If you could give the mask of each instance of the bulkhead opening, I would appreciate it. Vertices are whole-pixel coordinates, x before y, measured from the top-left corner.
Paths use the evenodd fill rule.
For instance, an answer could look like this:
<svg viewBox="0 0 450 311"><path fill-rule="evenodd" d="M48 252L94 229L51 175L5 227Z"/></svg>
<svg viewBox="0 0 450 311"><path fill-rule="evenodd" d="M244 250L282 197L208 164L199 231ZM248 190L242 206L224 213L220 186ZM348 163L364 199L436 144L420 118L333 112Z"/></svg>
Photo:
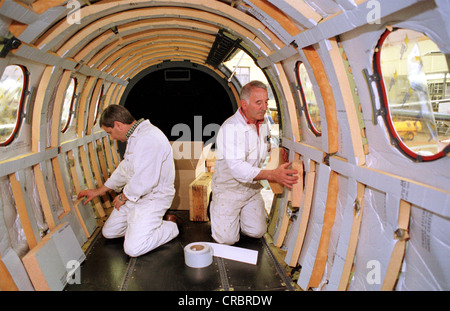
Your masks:
<svg viewBox="0 0 450 311"><path fill-rule="evenodd" d="M221 124L237 110L236 98L228 87L228 82L206 67L194 65L189 62L176 62L177 64L162 63L142 72L130 81L121 102L133 115L137 119L143 118L147 119L163 131L170 141L202 141L206 144L215 142L215 137Z"/></svg>

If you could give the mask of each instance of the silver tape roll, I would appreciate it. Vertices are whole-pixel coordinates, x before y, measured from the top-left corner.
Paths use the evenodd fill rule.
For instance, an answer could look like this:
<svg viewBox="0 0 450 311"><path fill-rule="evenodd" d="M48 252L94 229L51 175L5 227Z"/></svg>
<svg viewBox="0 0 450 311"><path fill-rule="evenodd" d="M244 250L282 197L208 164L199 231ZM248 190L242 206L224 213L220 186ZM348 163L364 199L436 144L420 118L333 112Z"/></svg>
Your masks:
<svg viewBox="0 0 450 311"><path fill-rule="evenodd" d="M184 248L185 262L187 266L194 268L201 268L209 266L212 262L213 258L213 252L211 247L207 243L199 242L195 242L189 244Z"/></svg>

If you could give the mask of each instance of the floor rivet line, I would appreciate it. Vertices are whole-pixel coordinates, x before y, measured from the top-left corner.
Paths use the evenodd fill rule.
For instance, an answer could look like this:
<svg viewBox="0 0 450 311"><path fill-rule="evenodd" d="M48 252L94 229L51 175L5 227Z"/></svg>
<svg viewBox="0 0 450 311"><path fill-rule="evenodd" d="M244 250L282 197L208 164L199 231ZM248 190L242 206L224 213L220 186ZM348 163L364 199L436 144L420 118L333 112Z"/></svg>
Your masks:
<svg viewBox="0 0 450 311"><path fill-rule="evenodd" d="M280 264L275 257L267 244L267 243L264 238L261 238L263 246L267 251L272 261L277 272L284 283L285 286L288 291L295 291L295 288L291 285L292 283L292 279L291 279L286 275L285 270Z"/></svg>
<svg viewBox="0 0 450 311"><path fill-rule="evenodd" d="M219 257L215 257L218 266L220 279L222 287L222 288L224 291L228 291L230 290L230 286L228 280L228 276L226 272L226 269L225 264L223 258Z"/></svg>
<svg viewBox="0 0 450 311"><path fill-rule="evenodd" d="M128 287L128 283L131 277L134 270L134 267L137 260L137 257L130 257L130 259L128 263L127 269L125 273L120 287L120 291L126 291Z"/></svg>

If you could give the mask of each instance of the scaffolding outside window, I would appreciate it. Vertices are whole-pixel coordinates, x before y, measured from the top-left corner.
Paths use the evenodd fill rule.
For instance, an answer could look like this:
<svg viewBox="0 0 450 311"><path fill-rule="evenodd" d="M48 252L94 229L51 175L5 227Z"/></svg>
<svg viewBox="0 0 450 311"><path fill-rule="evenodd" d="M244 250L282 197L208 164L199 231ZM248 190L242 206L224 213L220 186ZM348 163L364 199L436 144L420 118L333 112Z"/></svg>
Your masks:
<svg viewBox="0 0 450 311"><path fill-rule="evenodd" d="M379 88L383 106L386 110L385 119L394 143L404 154L418 161L428 161L437 159L449 152L450 132L450 96L447 92L450 86L450 79L448 67L445 56L436 44L424 34L416 31L404 29L395 29L391 31L387 30L380 39L375 55L375 67L380 76Z"/></svg>
<svg viewBox="0 0 450 311"><path fill-rule="evenodd" d="M300 60L296 64L296 76L303 105L306 118L309 126L312 132L317 136L321 136L321 122L320 113L316 98L314 93L313 86L310 79L305 66Z"/></svg>
<svg viewBox="0 0 450 311"><path fill-rule="evenodd" d="M8 65L5 69L0 79L0 146L4 146L8 144L12 141L20 126L20 115L22 110L24 89L25 89L26 78L24 68L17 65Z"/></svg>
<svg viewBox="0 0 450 311"><path fill-rule="evenodd" d="M75 93L76 85L76 79L72 78L66 91L62 110L61 121L60 125L61 127L61 132L63 132L64 133L67 129L69 125L72 118L72 116L71 112L73 108L74 97Z"/></svg>

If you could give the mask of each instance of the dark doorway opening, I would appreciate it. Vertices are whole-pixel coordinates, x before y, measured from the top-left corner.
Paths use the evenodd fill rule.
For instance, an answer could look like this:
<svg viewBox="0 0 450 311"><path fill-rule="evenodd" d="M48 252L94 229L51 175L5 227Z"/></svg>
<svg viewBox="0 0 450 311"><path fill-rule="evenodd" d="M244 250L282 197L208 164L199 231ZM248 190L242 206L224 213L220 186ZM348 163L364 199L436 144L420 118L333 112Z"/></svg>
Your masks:
<svg viewBox="0 0 450 311"><path fill-rule="evenodd" d="M170 141L182 140L187 141L202 141L206 143L214 142L220 125L233 114L237 107L236 102L226 83L212 71L206 68L202 69L194 68L190 62L185 66L167 66L160 69L153 70L134 83L126 96L124 105L133 115L136 119L143 118L147 119L162 130Z"/></svg>

